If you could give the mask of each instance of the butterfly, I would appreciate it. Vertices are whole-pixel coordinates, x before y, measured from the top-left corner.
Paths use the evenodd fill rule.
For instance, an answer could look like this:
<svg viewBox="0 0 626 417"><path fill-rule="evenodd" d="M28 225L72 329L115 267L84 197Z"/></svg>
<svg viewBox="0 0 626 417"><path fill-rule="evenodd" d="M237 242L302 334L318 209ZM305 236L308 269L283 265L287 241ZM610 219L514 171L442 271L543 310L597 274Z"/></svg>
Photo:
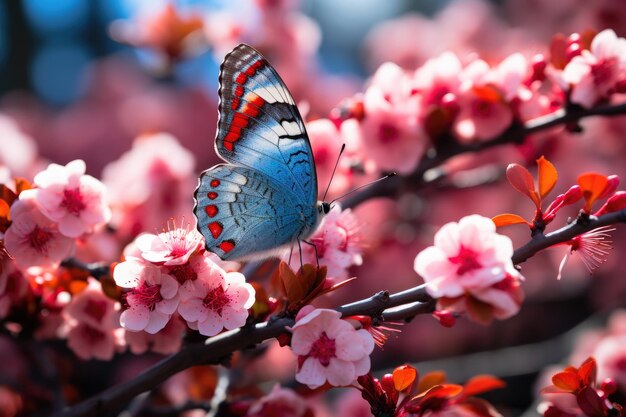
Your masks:
<svg viewBox="0 0 626 417"><path fill-rule="evenodd" d="M260 53L248 45L241 44L227 54L220 68L219 111L218 127L215 144L216 151L227 163L217 165L201 173L195 195L194 211L199 232L204 236L206 249L216 254L223 260L254 257L304 240L314 232L320 220L330 209L330 203L317 202L318 191L315 165L311 147L304 123L292 96L276 71Z"/></svg>

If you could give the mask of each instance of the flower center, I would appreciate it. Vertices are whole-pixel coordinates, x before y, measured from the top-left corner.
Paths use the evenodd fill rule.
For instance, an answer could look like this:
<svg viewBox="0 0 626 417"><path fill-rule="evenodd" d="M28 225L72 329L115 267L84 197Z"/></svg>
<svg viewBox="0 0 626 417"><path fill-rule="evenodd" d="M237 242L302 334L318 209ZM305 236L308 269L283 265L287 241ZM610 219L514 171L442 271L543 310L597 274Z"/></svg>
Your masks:
<svg viewBox="0 0 626 417"><path fill-rule="evenodd" d="M203 303L206 308L212 310L221 315L223 308L231 302L230 298L225 292L224 288L220 284L218 286L211 290L203 300Z"/></svg>
<svg viewBox="0 0 626 417"><path fill-rule="evenodd" d="M466 273L476 269L480 269L482 266L477 259L478 254L474 251L461 245L458 255L453 257L449 257L448 259L451 263L459 265L457 271L457 275L462 275Z"/></svg>
<svg viewBox="0 0 626 417"><path fill-rule="evenodd" d="M85 314L93 318L98 322L101 322L107 310L107 304L105 301L89 300L85 306L84 311Z"/></svg>
<svg viewBox="0 0 626 417"><path fill-rule="evenodd" d="M91 344L97 344L104 340L106 336L103 332L90 326L86 325L82 329L82 333L85 339Z"/></svg>
<svg viewBox="0 0 626 417"><path fill-rule="evenodd" d="M79 188L77 187L70 189L64 189L63 194L63 199L61 203L61 206L66 208L68 212L76 216L78 216L86 207L84 200Z"/></svg>
<svg viewBox="0 0 626 417"><path fill-rule="evenodd" d="M34 229L27 235L26 239L29 245L40 253L45 254L47 253L47 244L51 239L53 235L52 233L39 227L38 225L35 225Z"/></svg>
<svg viewBox="0 0 626 417"><path fill-rule="evenodd" d="M151 285L145 282L144 282L132 291L135 300L147 307L152 311L154 310L156 304L162 301L163 298L160 292L161 285Z"/></svg>
<svg viewBox="0 0 626 417"><path fill-rule="evenodd" d="M189 263L185 263L185 264L173 266L168 269L167 273L172 276L181 284L185 283L187 281L192 281L197 279L197 274L196 272Z"/></svg>
<svg viewBox="0 0 626 417"><path fill-rule="evenodd" d="M476 117L485 118L490 117L493 113L493 102L489 100L479 98L472 101L471 111L473 116Z"/></svg>
<svg viewBox="0 0 626 417"><path fill-rule="evenodd" d="M379 129L379 136L382 143L388 143L393 142L399 137L400 133L399 129L395 126L391 124L387 123L382 123Z"/></svg>
<svg viewBox="0 0 626 417"><path fill-rule="evenodd" d="M595 85L598 86L606 84L612 81L614 77L615 73L615 69L617 62L616 58L607 59L601 60L596 64L591 66L591 72L593 79Z"/></svg>
<svg viewBox="0 0 626 417"><path fill-rule="evenodd" d="M318 360L324 366L328 366L332 358L336 357L335 353L336 349L335 340L328 337L323 331L319 338L313 343L310 351L310 355Z"/></svg>

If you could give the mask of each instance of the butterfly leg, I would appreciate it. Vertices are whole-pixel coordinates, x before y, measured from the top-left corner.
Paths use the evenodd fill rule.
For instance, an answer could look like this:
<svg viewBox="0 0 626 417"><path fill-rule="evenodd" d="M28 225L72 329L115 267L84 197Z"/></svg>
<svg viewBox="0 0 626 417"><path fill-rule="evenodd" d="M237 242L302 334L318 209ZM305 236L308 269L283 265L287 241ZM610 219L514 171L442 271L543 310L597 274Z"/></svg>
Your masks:
<svg viewBox="0 0 626 417"><path fill-rule="evenodd" d="M301 269L302 269L303 265L302 250L301 243L300 239L297 239L299 249L299 253Z"/></svg>
<svg viewBox="0 0 626 417"><path fill-rule="evenodd" d="M317 247L313 242L310 242L306 240L301 241L313 247L314 251L315 251L315 255L317 266L318 270L320 266L319 263L319 258L318 254ZM302 261L301 262L302 264Z"/></svg>
<svg viewBox="0 0 626 417"><path fill-rule="evenodd" d="M288 264L291 265L291 261L293 253L293 245L291 245L290 248L290 252L288 260Z"/></svg>

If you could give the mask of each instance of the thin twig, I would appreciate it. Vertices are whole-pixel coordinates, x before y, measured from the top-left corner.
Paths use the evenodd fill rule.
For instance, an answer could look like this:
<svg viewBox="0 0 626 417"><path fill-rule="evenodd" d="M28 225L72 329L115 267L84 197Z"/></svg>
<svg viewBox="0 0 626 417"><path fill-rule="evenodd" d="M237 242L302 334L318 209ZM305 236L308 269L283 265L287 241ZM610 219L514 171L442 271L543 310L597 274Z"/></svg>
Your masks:
<svg viewBox="0 0 626 417"><path fill-rule="evenodd" d="M423 176L425 172L438 166L452 157L464 153L477 152L486 149L506 144L522 143L527 136L557 126L572 123L587 117L600 115L610 117L626 114L626 103L614 105L605 105L587 109L577 106L571 106L566 109L560 109L552 113L528 121L524 124L514 124L498 137L488 141L462 144L450 137L446 137L439 141L446 144L436 154L423 158L414 172L405 176L396 176L375 184L345 199L342 204L342 208L353 208L365 201L377 197L388 197L397 194L399 190L414 189L420 189L424 184Z"/></svg>

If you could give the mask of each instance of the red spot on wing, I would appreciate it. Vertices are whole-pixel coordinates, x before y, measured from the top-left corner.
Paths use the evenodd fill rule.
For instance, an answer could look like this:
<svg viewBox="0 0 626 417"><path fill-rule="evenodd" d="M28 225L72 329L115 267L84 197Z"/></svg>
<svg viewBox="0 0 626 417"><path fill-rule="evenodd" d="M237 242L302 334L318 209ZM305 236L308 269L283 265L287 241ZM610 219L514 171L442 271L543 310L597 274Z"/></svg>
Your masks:
<svg viewBox="0 0 626 417"><path fill-rule="evenodd" d="M210 182L210 186L214 188L219 186L220 184L220 180L218 179L214 179Z"/></svg>
<svg viewBox="0 0 626 417"><path fill-rule="evenodd" d="M235 246L236 246L234 241L230 240L227 240L222 242L217 246L226 253L227 253L233 250Z"/></svg>
<svg viewBox="0 0 626 417"><path fill-rule="evenodd" d="M207 197L212 200L213 200L218 197L218 193L212 191L207 194Z"/></svg>
<svg viewBox="0 0 626 417"><path fill-rule="evenodd" d="M261 60L259 60L255 62L248 67L245 72L249 77L254 76L257 70L263 66L263 61Z"/></svg>
<svg viewBox="0 0 626 417"><path fill-rule="evenodd" d="M256 74L257 70L265 65L263 60L257 60L248 67L245 71L238 74L235 79L236 86L234 90L234 96L230 106L233 111L237 110L243 101L243 106L240 112L235 113L228 129L228 132L224 138L223 147L229 151L234 151L234 143L241 138L241 129L246 128L248 124L248 117L256 118L260 112L260 108L266 103L262 98L255 94L253 100L241 100L245 92L244 85L248 79Z"/></svg>
<svg viewBox="0 0 626 417"><path fill-rule="evenodd" d="M247 81L248 77L245 73L241 72L243 73L239 73L235 80L236 83L242 85Z"/></svg>
<svg viewBox="0 0 626 417"><path fill-rule="evenodd" d="M223 227L221 223L217 222L213 222L209 224L208 223L208 228L214 238L218 238L221 233L222 233L223 229Z"/></svg>
<svg viewBox="0 0 626 417"><path fill-rule="evenodd" d="M245 128L248 124L248 116L239 112L235 113L232 120L227 134L224 139L224 148L232 152L234 148L233 143L240 139L241 135L241 129Z"/></svg>
<svg viewBox="0 0 626 417"><path fill-rule="evenodd" d="M208 216L212 218L213 217L215 217L218 213L219 211L217 206L212 204L205 207L205 211Z"/></svg>

